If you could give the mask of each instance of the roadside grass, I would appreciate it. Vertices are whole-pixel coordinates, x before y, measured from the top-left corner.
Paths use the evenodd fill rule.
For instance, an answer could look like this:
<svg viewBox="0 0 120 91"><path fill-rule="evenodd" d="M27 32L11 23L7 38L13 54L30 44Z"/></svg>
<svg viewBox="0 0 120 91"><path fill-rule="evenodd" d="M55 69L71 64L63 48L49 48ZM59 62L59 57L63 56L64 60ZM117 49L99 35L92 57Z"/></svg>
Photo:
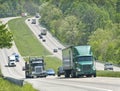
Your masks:
<svg viewBox="0 0 120 91"><path fill-rule="evenodd" d="M56 72L57 70L57 69L61 64L61 60L55 57L45 57L47 55L51 55L51 54L48 50L47 51L44 47L38 40L31 30L28 27L25 23L25 19L27 18L16 18L18 19L14 19L8 22L9 27L11 31L13 34L15 43L20 53L23 57L26 56L40 56L40 57L44 56L45 60L46 64L46 69L51 68L53 68ZM28 58L25 58L25 60L28 60Z"/></svg>
<svg viewBox="0 0 120 91"><path fill-rule="evenodd" d="M33 85L26 83L28 84L26 84L22 87L19 86L9 82L10 81L5 80L2 78L0 78L0 91L38 91L31 86Z"/></svg>
<svg viewBox="0 0 120 91"><path fill-rule="evenodd" d="M98 71L97 72L97 76L104 77L120 77L120 72L112 71L106 71L102 70L104 71L100 70Z"/></svg>

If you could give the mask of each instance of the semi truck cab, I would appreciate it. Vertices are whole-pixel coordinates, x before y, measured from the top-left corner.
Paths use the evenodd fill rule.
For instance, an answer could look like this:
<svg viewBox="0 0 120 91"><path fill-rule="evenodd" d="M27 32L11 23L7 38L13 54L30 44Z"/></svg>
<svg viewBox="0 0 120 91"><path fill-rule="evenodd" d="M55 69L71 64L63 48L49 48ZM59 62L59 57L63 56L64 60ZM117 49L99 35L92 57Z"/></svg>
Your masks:
<svg viewBox="0 0 120 91"><path fill-rule="evenodd" d="M45 64L43 58L30 58L28 62L25 62L25 67L24 71L25 69L25 74L26 78L40 77L46 77L47 75L46 71L45 70Z"/></svg>

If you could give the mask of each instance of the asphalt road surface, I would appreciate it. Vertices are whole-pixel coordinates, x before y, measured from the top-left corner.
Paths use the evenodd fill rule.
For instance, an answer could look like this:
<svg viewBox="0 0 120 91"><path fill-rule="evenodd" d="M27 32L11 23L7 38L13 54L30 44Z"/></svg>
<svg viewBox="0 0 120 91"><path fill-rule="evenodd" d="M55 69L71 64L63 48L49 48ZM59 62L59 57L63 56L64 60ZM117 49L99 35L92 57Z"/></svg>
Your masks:
<svg viewBox="0 0 120 91"><path fill-rule="evenodd" d="M8 56L12 54L14 52L19 53L13 41L13 47L9 49L0 49L0 65L2 70L2 74L3 72L4 76L7 76L19 79L25 79L25 82L26 81L30 83L36 88L40 91L120 91L120 78L113 78L103 77L99 77L93 78L95 77L87 78L64 78L64 76L62 77L53 76L49 76L45 78L41 78L27 79L24 78L24 71L23 73L22 68L24 65L24 61L20 55L20 62L18 62L16 67L8 67L6 66L8 61ZM41 38L40 40L38 36L38 35L40 32L41 27L37 24L31 24L31 22L30 21L26 21L27 24L33 32L43 45L47 48L52 52L54 56L56 56L61 59L61 52L59 49L58 53L54 53L53 50L53 48L57 48L59 47L64 48L58 41L53 38L53 36L48 33L46 37L45 35L44 37L46 40L46 42L42 42ZM99 67L101 69L103 69L103 65L101 63ZM10 19L4 19L4 21L8 21Z"/></svg>

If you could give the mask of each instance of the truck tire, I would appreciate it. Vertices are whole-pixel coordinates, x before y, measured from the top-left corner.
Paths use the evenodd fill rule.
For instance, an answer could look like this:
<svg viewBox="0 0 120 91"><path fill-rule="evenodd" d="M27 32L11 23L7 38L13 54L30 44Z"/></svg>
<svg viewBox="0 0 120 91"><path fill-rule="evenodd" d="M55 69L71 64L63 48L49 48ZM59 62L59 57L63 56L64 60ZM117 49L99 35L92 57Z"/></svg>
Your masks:
<svg viewBox="0 0 120 91"><path fill-rule="evenodd" d="M30 78L29 73L27 72L25 72L25 76L26 78Z"/></svg>
<svg viewBox="0 0 120 91"><path fill-rule="evenodd" d="M26 75L25 77L28 78L30 77Z"/></svg>
<svg viewBox="0 0 120 91"><path fill-rule="evenodd" d="M59 77L60 77L60 74L56 75Z"/></svg>
<svg viewBox="0 0 120 91"><path fill-rule="evenodd" d="M96 77L96 73L92 76Z"/></svg>
<svg viewBox="0 0 120 91"><path fill-rule="evenodd" d="M69 78L70 76L69 72L67 71L65 71L65 78Z"/></svg>
<svg viewBox="0 0 120 91"><path fill-rule="evenodd" d="M76 71L75 73L73 69L71 72L71 76L72 78L76 78Z"/></svg>

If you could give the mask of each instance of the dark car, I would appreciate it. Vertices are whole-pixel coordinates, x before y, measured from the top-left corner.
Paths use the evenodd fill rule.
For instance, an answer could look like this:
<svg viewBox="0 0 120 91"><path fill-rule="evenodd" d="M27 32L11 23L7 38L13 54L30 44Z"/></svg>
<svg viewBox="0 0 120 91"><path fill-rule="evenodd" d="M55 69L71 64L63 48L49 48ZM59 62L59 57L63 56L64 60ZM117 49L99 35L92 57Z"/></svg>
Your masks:
<svg viewBox="0 0 120 91"><path fill-rule="evenodd" d="M58 75L59 78L61 75L64 75L64 71L62 66L61 65L58 69L57 75Z"/></svg>
<svg viewBox="0 0 120 91"><path fill-rule="evenodd" d="M53 49L53 52L58 52L58 50L57 49Z"/></svg>
<svg viewBox="0 0 120 91"><path fill-rule="evenodd" d="M40 34L38 35L41 40L42 38L44 37Z"/></svg>
<svg viewBox="0 0 120 91"><path fill-rule="evenodd" d="M27 20L30 21L30 19Z"/></svg>
<svg viewBox="0 0 120 91"><path fill-rule="evenodd" d="M46 39L42 39L43 42L46 42Z"/></svg>
<svg viewBox="0 0 120 91"><path fill-rule="evenodd" d="M48 69L47 71L46 69L47 75L51 75L55 76L55 71L52 69Z"/></svg>

